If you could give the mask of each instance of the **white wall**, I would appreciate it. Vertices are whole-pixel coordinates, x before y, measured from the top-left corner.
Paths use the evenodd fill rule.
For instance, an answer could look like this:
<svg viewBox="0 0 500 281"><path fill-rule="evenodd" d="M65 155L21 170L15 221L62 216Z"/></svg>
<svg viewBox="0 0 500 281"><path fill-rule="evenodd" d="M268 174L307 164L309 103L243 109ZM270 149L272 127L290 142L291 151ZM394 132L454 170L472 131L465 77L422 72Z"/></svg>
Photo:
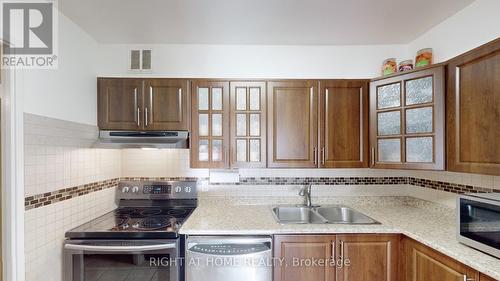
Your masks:
<svg viewBox="0 0 500 281"><path fill-rule="evenodd" d="M64 15L59 14L59 51L58 62L59 66L57 70L27 70L19 71L18 82L16 86L24 96L24 112L92 125L96 125L96 71L98 46L97 42Z"/></svg>
<svg viewBox="0 0 500 281"><path fill-rule="evenodd" d="M433 28L409 44L408 48L411 54L415 54L420 49L430 47L434 48L434 57L436 62L440 62L445 61L456 56L488 42L500 37L500 0L476 0L472 4Z"/></svg>
<svg viewBox="0 0 500 281"><path fill-rule="evenodd" d="M155 45L151 46L125 45L101 45L102 63L98 71L98 76L137 76L137 73L128 73L128 49L133 48L153 48L153 72L146 75L150 76L208 78L372 78L380 75L380 68L384 59L391 57L402 59L407 58L407 49L405 45L342 46L273 46L251 45Z"/></svg>

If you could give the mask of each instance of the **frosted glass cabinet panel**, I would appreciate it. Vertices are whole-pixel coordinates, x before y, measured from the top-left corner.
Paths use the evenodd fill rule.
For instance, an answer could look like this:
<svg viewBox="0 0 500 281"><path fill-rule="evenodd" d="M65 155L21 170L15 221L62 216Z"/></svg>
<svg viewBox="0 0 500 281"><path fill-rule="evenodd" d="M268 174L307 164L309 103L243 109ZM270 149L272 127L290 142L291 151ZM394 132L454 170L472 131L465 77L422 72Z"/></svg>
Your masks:
<svg viewBox="0 0 500 281"><path fill-rule="evenodd" d="M247 115L245 114L236 114L236 135L239 136L246 136L247 134L247 123L246 119Z"/></svg>
<svg viewBox="0 0 500 281"><path fill-rule="evenodd" d="M260 147L260 139L251 139L250 142L250 161L253 162L260 162L260 156L261 152Z"/></svg>
<svg viewBox="0 0 500 281"><path fill-rule="evenodd" d="M208 114L199 114L199 129L198 129L200 137L201 136L208 136L209 134L209 121Z"/></svg>
<svg viewBox="0 0 500 281"><path fill-rule="evenodd" d="M198 109L201 110L208 110L209 108L209 88L199 88L198 91Z"/></svg>
<svg viewBox="0 0 500 281"><path fill-rule="evenodd" d="M400 139L380 139L378 142L378 149L379 153L378 156L378 160L381 162L401 162L401 143Z"/></svg>
<svg viewBox="0 0 500 281"><path fill-rule="evenodd" d="M250 114L250 136L260 136L260 129L261 125L260 118L260 114Z"/></svg>
<svg viewBox="0 0 500 281"><path fill-rule="evenodd" d="M433 137L417 137L413 138L406 138L406 162L425 162L429 163L433 162Z"/></svg>
<svg viewBox="0 0 500 281"><path fill-rule="evenodd" d="M422 108L418 108L410 109L406 110L406 131L408 134L413 133L432 133L433 129L433 107L424 107Z"/></svg>
<svg viewBox="0 0 500 281"><path fill-rule="evenodd" d="M259 167L266 167L265 147L266 141L266 134L265 130L266 126L266 91L265 82L243 81L239 82L230 82L230 100L231 132L230 131L231 151L230 155L231 161L230 167L240 167L244 168Z"/></svg>
<svg viewBox="0 0 500 281"><path fill-rule="evenodd" d="M238 87L237 89L236 87L236 109L239 110L246 110L247 106L247 98L246 91L247 89L242 87Z"/></svg>
<svg viewBox="0 0 500 281"><path fill-rule="evenodd" d="M240 162L246 162L247 160L247 140L243 139L237 139L236 142L236 150L237 161Z"/></svg>
<svg viewBox="0 0 500 281"><path fill-rule="evenodd" d="M212 161L221 161L223 158L223 144L222 140L217 139L213 139L215 140L212 140Z"/></svg>
<svg viewBox="0 0 500 281"><path fill-rule="evenodd" d="M260 110L261 93L261 89L260 88L252 87L250 89L250 110Z"/></svg>
<svg viewBox="0 0 500 281"><path fill-rule="evenodd" d="M222 110L223 106L222 88L212 88L212 110Z"/></svg>
<svg viewBox="0 0 500 281"><path fill-rule="evenodd" d="M399 111L390 111L392 112L388 112L378 113L378 118L377 122L378 130L378 135L399 135L401 132L401 112Z"/></svg>
<svg viewBox="0 0 500 281"><path fill-rule="evenodd" d="M216 113L217 114L212 114L212 136L222 136L223 134L223 128L222 130L223 124L223 119L222 114Z"/></svg>
<svg viewBox="0 0 500 281"><path fill-rule="evenodd" d="M370 143L371 167L379 168L394 169L402 168L407 169L444 170L445 166L445 137L444 133L445 123L445 66L437 65L435 66L375 80L370 83Z"/></svg>
<svg viewBox="0 0 500 281"><path fill-rule="evenodd" d="M432 102L433 98L433 80L432 76L430 77L421 78L417 79L406 81L406 105L410 105L427 103Z"/></svg>
<svg viewBox="0 0 500 281"><path fill-rule="evenodd" d="M207 140L200 140L199 143L199 161L208 161L209 159L209 141Z"/></svg>
<svg viewBox="0 0 500 281"><path fill-rule="evenodd" d="M377 92L377 108L380 109L388 108L397 107L401 105L401 84L399 83L393 83L395 84L391 84L378 87Z"/></svg>
<svg viewBox="0 0 500 281"><path fill-rule="evenodd" d="M193 168L224 168L229 166L229 123L229 83L218 81L192 81L192 90L191 97L192 101L191 112L191 127L190 166Z"/></svg>

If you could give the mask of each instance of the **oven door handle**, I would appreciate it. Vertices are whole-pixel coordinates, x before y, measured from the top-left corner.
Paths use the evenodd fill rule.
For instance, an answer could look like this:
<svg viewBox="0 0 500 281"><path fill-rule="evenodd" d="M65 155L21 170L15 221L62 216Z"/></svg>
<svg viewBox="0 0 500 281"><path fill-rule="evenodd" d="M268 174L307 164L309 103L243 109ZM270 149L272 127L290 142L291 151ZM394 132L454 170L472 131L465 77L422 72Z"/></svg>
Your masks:
<svg viewBox="0 0 500 281"><path fill-rule="evenodd" d="M170 249L174 249L177 247L176 243L170 243L166 244L145 245L141 246L98 246L92 245L70 244L65 244L64 248L68 250L94 251L103 252L127 252L146 251L161 250Z"/></svg>

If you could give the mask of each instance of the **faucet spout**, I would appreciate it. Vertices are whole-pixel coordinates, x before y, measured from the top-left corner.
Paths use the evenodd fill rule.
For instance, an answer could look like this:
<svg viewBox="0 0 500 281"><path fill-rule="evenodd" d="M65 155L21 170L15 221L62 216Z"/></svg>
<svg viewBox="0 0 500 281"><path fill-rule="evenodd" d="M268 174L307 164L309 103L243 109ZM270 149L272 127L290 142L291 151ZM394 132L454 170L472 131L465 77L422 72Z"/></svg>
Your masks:
<svg viewBox="0 0 500 281"><path fill-rule="evenodd" d="M312 207L311 192L311 185L308 185L301 189L301 190L299 193L299 195L304 197L304 206L308 207Z"/></svg>

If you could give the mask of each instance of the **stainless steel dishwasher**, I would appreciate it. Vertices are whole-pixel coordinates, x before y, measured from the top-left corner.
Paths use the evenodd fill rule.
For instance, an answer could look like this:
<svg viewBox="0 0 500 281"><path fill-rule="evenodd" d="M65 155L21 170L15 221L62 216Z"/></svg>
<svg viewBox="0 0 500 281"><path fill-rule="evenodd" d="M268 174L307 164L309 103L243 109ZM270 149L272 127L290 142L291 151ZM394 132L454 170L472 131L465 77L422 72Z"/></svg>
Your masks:
<svg viewBox="0 0 500 281"><path fill-rule="evenodd" d="M227 236L189 236L186 242L186 258L185 262L186 272L186 281L232 281L236 280L241 281L272 281L272 237L249 237Z"/></svg>

